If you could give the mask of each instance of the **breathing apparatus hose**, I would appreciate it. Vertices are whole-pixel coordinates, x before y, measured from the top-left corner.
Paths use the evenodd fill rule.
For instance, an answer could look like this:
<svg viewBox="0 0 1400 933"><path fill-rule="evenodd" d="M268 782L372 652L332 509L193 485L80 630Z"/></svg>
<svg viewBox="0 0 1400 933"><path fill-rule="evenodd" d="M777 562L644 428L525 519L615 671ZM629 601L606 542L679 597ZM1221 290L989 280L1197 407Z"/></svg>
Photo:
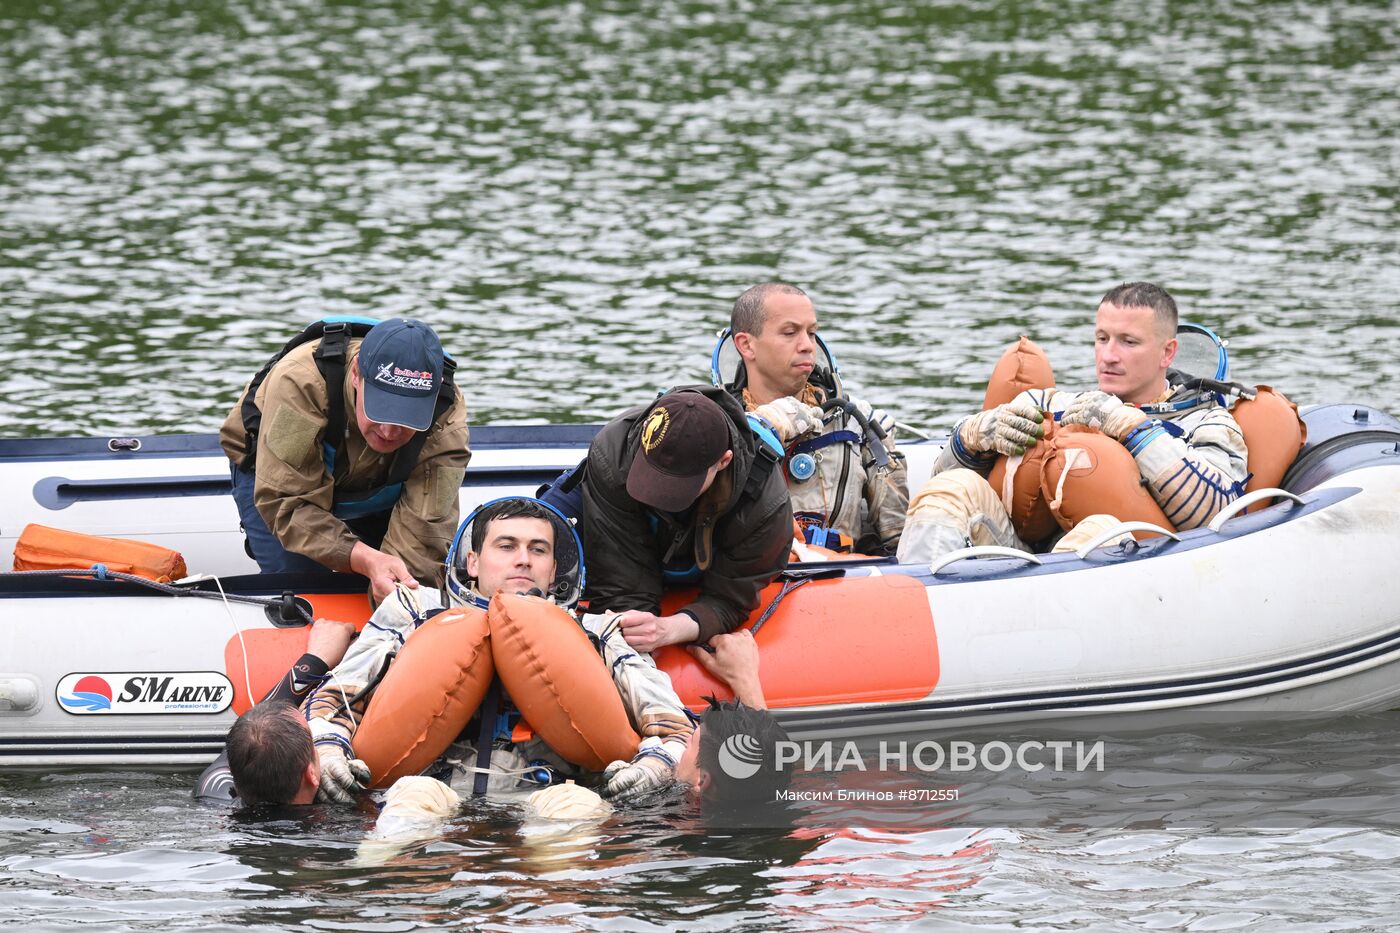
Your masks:
<svg viewBox="0 0 1400 933"><path fill-rule="evenodd" d="M889 455L882 441L888 435L882 427L865 416L856 405L846 398L838 396L826 400L821 407L824 413L839 409L844 412L861 426L863 435L863 442L870 450L873 462L881 470L888 469Z"/></svg>

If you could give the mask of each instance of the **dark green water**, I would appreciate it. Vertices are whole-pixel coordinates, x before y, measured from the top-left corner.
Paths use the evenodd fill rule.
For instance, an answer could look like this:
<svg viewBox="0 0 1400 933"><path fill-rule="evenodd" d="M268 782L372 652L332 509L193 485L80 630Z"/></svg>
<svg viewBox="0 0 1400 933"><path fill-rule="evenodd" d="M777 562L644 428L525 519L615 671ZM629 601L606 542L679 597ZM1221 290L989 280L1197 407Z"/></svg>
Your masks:
<svg viewBox="0 0 1400 933"><path fill-rule="evenodd" d="M1066 386L1089 377L1091 314L1102 292L1123 279L1155 279L1176 293L1185 315L1230 337L1237 377L1277 385L1301 403L1358 400L1400 412L1400 211L1400 16L1394 2L1111 3L518 3L4 0L0 17L0 436L214 430L249 374L302 323L327 313L422 316L458 357L476 421L598 420L668 384L704 379L714 334L744 287L775 276L807 287L853 387L908 422L940 431L978 402L992 358L1023 331L1050 349ZM897 837L837 831L803 840L771 832L737 843L706 838L671 818L630 817L545 859L519 840L509 814L464 822L441 843L376 872L346 869L362 824L336 820L299 831L250 827L184 800L188 776L117 774L93 780L0 776L0 927L406 929L452 924L619 929L822 929L938 923L987 928L1383 928L1396 895L1397 837L1382 831L1212 834L933 830Z"/></svg>

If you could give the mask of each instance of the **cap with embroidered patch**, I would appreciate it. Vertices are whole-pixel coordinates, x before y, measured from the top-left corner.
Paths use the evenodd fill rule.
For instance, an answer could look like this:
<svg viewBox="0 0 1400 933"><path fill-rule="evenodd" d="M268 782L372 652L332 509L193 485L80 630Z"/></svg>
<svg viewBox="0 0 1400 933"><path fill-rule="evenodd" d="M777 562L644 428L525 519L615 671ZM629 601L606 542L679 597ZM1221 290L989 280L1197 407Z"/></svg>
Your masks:
<svg viewBox="0 0 1400 933"><path fill-rule="evenodd" d="M714 401L695 391L678 391L662 396L643 417L639 448L634 456L628 473L626 487L630 496L641 503L668 512L680 512L692 505L700 494L709 471L730 448L729 418Z"/></svg>
<svg viewBox="0 0 1400 933"><path fill-rule="evenodd" d="M361 345L358 358L365 414L373 422L402 426L417 431L427 430L432 424L436 401L442 383L444 353L438 337L431 327L417 320L397 318L381 322L369 330Z"/></svg>

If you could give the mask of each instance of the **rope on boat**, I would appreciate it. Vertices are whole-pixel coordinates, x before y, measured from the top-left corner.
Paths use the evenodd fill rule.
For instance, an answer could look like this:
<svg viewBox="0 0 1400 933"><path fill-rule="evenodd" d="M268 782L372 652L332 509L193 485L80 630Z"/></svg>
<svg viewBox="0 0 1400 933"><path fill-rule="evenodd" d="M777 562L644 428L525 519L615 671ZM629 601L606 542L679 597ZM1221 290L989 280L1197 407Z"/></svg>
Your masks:
<svg viewBox="0 0 1400 933"><path fill-rule="evenodd" d="M215 581L219 592L213 592L157 582L140 576L110 570L104 565L99 564L89 569L55 569L0 572L0 577L72 577L89 578L101 581L111 580L133 584L167 595L179 597L198 597L259 606L265 608L272 607L284 613L289 609L301 618L303 624L310 624L314 621L309 613L293 600L289 601L278 597L257 597L225 593L217 577L205 577Z"/></svg>

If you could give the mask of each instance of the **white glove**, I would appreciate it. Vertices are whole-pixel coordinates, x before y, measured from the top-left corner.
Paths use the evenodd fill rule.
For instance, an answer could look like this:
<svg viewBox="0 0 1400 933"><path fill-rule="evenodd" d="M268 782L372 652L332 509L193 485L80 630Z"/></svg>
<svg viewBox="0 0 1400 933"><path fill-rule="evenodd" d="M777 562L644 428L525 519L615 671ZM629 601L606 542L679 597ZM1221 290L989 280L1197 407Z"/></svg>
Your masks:
<svg viewBox="0 0 1400 933"><path fill-rule="evenodd" d="M895 429L896 419L883 409L873 408L871 404L863 399L850 396L849 400L871 425L877 425L883 433L883 438L892 438Z"/></svg>
<svg viewBox="0 0 1400 933"><path fill-rule="evenodd" d="M992 452L1008 456L1020 455L1044 436L1044 414L1029 401L1019 398L968 418L960 423L957 429L959 439L968 450L975 453Z"/></svg>
<svg viewBox="0 0 1400 933"><path fill-rule="evenodd" d="M808 405L791 396L786 396L756 407L752 413L764 419L773 427L781 443L785 446L807 433L819 433L822 428L822 411L819 407Z"/></svg>
<svg viewBox="0 0 1400 933"><path fill-rule="evenodd" d="M371 780L371 771L363 760L349 758L343 746L337 742L324 740L315 744L320 766L320 781L316 796L318 802L331 802L345 804L353 803L356 794L367 787Z"/></svg>
<svg viewBox="0 0 1400 933"><path fill-rule="evenodd" d="M667 748L658 737L650 737L643 741L631 762L617 760L608 765L604 772L605 783L603 796L615 799L633 798L666 786L673 782L675 768L679 758L679 751Z"/></svg>
<svg viewBox="0 0 1400 933"><path fill-rule="evenodd" d="M612 807L593 791L576 784L571 780L563 784L554 785L534 792L528 797L528 803L538 816L547 819L569 821L578 821L603 817L612 811Z"/></svg>
<svg viewBox="0 0 1400 933"><path fill-rule="evenodd" d="M1066 408L1061 418L1061 424L1078 424L1097 429L1121 442L1132 430L1147 419L1147 415L1135 407L1126 405L1120 398L1097 390L1077 395Z"/></svg>

